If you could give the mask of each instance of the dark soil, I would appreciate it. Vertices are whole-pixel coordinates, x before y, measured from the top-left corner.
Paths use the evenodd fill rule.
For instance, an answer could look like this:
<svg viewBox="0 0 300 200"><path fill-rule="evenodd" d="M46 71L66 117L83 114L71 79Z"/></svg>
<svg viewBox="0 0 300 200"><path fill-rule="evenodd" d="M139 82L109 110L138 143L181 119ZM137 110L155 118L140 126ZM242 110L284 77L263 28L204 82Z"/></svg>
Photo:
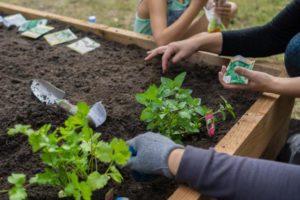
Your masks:
<svg viewBox="0 0 300 200"><path fill-rule="evenodd" d="M3 26L0 30L0 158L0 189L9 188L6 179L13 172L25 172L29 177L43 169L38 155L33 155L25 136L8 137L6 133L7 128L12 127L16 124L31 124L33 128L37 128L46 123L51 123L55 126L61 125L68 116L58 108L44 105L38 102L32 95L30 89L30 80L36 78L47 80L66 92L66 98L72 102L85 101L90 105L101 100L107 109L108 118L104 125L97 131L102 131L104 140L109 140L115 136L126 140L146 131L144 123L140 122L139 117L142 108L135 100L135 94L143 91L152 83L159 84L161 75L161 67L160 58L150 63L145 63L143 59L147 51L132 45L127 46L107 41L93 35L71 28L79 37L88 36L101 43L100 48L83 56L69 49L64 45L50 47L44 39L33 40L21 37L15 29L6 30ZM237 117L217 125L217 135L213 138L205 137L205 129L198 135L185 138L184 143L205 148L214 146L245 112L255 100L258 94L223 90L216 77L219 67L209 67L201 64L197 65L182 63L172 67L167 76L172 78L183 71L187 71L187 77L184 86L193 89L193 95L202 98L202 102L215 109L221 101L220 95L224 96L235 108ZM170 196L177 186L175 182L162 178L150 183L138 183L133 180L128 170L122 171L124 178L124 183L120 185L110 183L110 187L115 187L115 193L120 196L128 197L133 200L141 200L146 199L157 200L165 199ZM29 187L29 199L35 200L46 199L44 200L57 199L57 190L49 187ZM69 26L53 22L50 24L56 27L56 31ZM103 199L105 191L95 193L96 199ZM7 199L7 196L2 194L0 200Z"/></svg>

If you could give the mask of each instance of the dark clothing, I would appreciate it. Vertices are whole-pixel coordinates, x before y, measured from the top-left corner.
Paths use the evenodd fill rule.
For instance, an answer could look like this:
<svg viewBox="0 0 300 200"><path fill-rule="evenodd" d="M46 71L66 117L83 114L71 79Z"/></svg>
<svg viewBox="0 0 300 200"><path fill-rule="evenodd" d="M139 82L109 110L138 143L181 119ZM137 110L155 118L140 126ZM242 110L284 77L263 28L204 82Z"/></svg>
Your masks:
<svg viewBox="0 0 300 200"><path fill-rule="evenodd" d="M300 168L298 165L288 164L278 162L254 159L250 158L234 156L215 152L213 149L205 150L188 146L186 149L177 173L176 180L180 182L185 183L199 191L203 194L220 199L229 200L300 200Z"/></svg>
<svg viewBox="0 0 300 200"><path fill-rule="evenodd" d="M176 180L180 182L185 183L206 195L225 200L300 200L300 166L296 165L277 162L228 155L216 152L212 149L206 150L196 148L188 146L185 151L177 173ZM263 26L234 31L223 32L223 42L222 55L232 56L241 55L248 57L263 57L285 52L285 62L288 73L292 76L300 76L300 0L294 0L270 22Z"/></svg>
<svg viewBox="0 0 300 200"><path fill-rule="evenodd" d="M233 31L223 32L223 42L222 55L233 56L238 55L242 55L248 57L263 57L281 53L285 52L285 50L289 42L296 34L300 32L300 0L295 0L291 3L283 10L270 22L263 26Z"/></svg>

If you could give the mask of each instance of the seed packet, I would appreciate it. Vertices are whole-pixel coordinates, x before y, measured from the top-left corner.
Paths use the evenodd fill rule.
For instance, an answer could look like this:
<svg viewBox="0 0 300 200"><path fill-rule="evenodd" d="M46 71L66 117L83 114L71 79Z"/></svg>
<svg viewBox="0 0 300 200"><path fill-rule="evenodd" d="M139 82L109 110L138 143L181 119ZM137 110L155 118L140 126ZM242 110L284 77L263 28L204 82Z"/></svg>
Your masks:
<svg viewBox="0 0 300 200"><path fill-rule="evenodd" d="M40 25L47 25L48 21L47 19L40 19L38 20L29 20L21 25L18 30L20 32L28 31L29 30Z"/></svg>
<svg viewBox="0 0 300 200"><path fill-rule="evenodd" d="M77 39L77 37L70 29L66 29L64 30L50 34L45 35L44 37L48 43L52 46L63 43L71 41Z"/></svg>
<svg viewBox="0 0 300 200"><path fill-rule="evenodd" d="M73 43L67 46L68 47L79 53L83 55L84 54L93 50L101 46L100 45L100 44L91 39L87 37L84 38Z"/></svg>
<svg viewBox="0 0 300 200"><path fill-rule="evenodd" d="M44 25L40 25L35 27L29 30L22 33L21 35L27 37L31 38L36 39L50 31L54 29L54 27Z"/></svg>
<svg viewBox="0 0 300 200"><path fill-rule="evenodd" d="M248 84L248 80L246 77L242 76L239 75L235 73L235 68L238 67L242 67L247 69L252 70L254 66L255 60L251 59L247 59L241 56L234 56L236 57L232 58L227 68L227 70L223 78L224 82L230 84Z"/></svg>
<svg viewBox="0 0 300 200"><path fill-rule="evenodd" d="M219 16L215 13L214 6L215 5L219 6L225 4L226 2L226 0L209 0L204 8L205 14L209 22L208 27L208 32L212 33L213 32L219 32L225 30L225 27L221 20Z"/></svg>
<svg viewBox="0 0 300 200"><path fill-rule="evenodd" d="M3 18L4 17L0 16L0 23L3 23Z"/></svg>
<svg viewBox="0 0 300 200"><path fill-rule="evenodd" d="M18 27L25 23L26 21L26 19L22 16L24 15L18 14L14 14L16 15L11 15L3 18L3 23L6 27L10 28L8 27L14 26Z"/></svg>

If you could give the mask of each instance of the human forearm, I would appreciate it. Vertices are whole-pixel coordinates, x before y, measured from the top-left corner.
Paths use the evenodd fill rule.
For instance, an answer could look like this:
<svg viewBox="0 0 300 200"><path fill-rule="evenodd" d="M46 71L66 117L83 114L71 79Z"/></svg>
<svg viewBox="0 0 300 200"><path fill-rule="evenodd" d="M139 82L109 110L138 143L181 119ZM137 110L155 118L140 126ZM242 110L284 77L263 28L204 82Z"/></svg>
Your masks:
<svg viewBox="0 0 300 200"><path fill-rule="evenodd" d="M221 33L208 33L204 32L206 33L200 33L192 37L191 40L193 40L192 44L196 45L195 49L201 51L205 51L213 53L220 54L222 50L223 38Z"/></svg>
<svg viewBox="0 0 300 200"><path fill-rule="evenodd" d="M300 97L300 86L299 88L300 82L300 77L291 78L287 78L275 77L273 83L274 84L269 83L271 92L278 94L290 96L296 97Z"/></svg>
<svg viewBox="0 0 300 200"><path fill-rule="evenodd" d="M158 46L160 46L168 44L171 42L177 41L183 39L183 37L192 23L196 16L197 16L204 5L204 4L203 0L201 2L197 4L193 3L189 6L179 18L171 25L163 29L157 28L157 23L152 23L153 36ZM152 16L151 22L155 20L156 16Z"/></svg>
<svg viewBox="0 0 300 200"><path fill-rule="evenodd" d="M299 176L300 170L299 166L290 165L268 161L232 156L215 152L213 149L205 150L192 147L187 147L182 158L176 178L179 182L187 183L192 187L198 190L203 194L218 198L236 200L248 200L253 199L260 200L264 199L283 200L285 199L294 200L298 199L300 195L300 190L297 189L300 187L300 181L297 177Z"/></svg>

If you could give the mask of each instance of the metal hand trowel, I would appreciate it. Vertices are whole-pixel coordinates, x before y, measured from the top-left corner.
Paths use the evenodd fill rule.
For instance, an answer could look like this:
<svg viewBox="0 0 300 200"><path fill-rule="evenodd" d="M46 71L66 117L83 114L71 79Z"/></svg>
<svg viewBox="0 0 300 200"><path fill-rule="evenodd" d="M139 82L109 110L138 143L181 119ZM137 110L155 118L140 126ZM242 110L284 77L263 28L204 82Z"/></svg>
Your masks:
<svg viewBox="0 0 300 200"><path fill-rule="evenodd" d="M77 112L77 106L71 104L68 100L64 99L65 95L64 91L55 87L55 86L48 82L40 79L33 79L32 82L31 86L31 90L36 97L43 103L47 105L51 105L55 104L62 108L69 113L73 115ZM105 109L101 102L98 102L93 105L88 114L89 121L92 126L96 128L104 123L107 117L107 114Z"/></svg>

